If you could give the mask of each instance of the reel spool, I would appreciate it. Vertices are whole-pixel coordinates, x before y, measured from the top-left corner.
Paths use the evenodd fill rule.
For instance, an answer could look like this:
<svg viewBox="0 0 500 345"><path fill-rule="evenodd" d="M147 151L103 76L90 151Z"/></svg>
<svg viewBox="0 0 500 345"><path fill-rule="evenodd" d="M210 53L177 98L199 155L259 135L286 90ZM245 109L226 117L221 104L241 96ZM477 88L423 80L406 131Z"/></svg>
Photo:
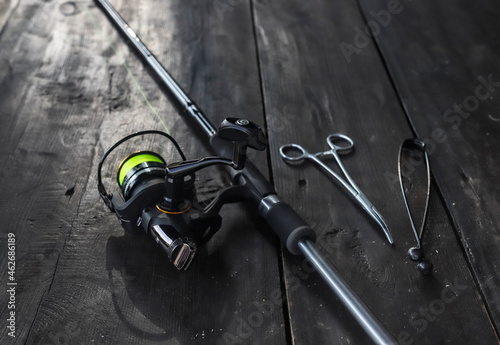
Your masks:
<svg viewBox="0 0 500 345"><path fill-rule="evenodd" d="M117 182L119 186L125 201L129 200L134 194L134 190L135 190L146 182L152 179L159 178L164 179L165 177L166 161L157 153L150 151L138 151L126 157L120 164L117 170L116 175Z"/></svg>

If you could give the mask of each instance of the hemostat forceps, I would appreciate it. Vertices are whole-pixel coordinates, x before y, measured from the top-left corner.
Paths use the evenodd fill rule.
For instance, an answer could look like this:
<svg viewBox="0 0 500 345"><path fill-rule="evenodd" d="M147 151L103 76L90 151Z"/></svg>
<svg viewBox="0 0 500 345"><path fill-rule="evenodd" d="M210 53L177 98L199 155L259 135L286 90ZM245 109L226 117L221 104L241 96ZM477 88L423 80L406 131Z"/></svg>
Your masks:
<svg viewBox="0 0 500 345"><path fill-rule="evenodd" d="M383 218L380 214L355 183L347 172L341 161L338 153L348 153L354 148L354 141L346 135L336 133L328 136L326 141L330 147L330 150L313 154L308 153L302 146L295 144L287 144L280 147L280 156L286 161L297 163L301 163L306 159L310 159L335 178L355 199L363 208L380 226L383 230L390 244L394 243L388 227ZM319 158L333 156L345 177L345 180L321 161ZM333 141L346 141L348 144L344 146L337 145ZM292 155L293 151L297 154Z"/></svg>

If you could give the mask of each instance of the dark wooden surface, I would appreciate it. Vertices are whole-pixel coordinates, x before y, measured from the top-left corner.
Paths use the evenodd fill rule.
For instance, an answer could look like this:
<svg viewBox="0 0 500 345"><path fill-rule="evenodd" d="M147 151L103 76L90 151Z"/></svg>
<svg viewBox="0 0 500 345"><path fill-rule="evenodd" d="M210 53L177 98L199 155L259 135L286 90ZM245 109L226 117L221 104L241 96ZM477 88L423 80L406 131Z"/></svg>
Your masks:
<svg viewBox="0 0 500 345"><path fill-rule="evenodd" d="M112 3L215 125L228 116L246 117L265 126L269 142L268 154L252 154L252 160L269 175L279 194L299 211L314 228L326 256L401 344L497 344L500 324L499 264L498 129L498 54L499 4L482 0L477 2L353 1L168 1L116 2ZM369 339L302 257L289 256L257 214L243 205L228 205L223 208L224 225L187 272L177 272L157 247L145 238L125 236L115 217L106 210L96 191L96 167L103 152L124 135L143 129L169 129L191 159L208 153L93 1L32 0L0 3L0 88L1 220L0 298L1 344L370 344ZM399 144L414 135L428 142L434 183L423 246L436 268L431 276L423 277L405 255L414 242L398 184L394 182ZM297 142L312 152L326 150L325 136L336 131L350 136L355 142L355 152L341 157L350 174L388 222L396 244L390 247L379 229L335 182L311 164L289 166L280 159L278 149L284 143ZM16 235L16 338L8 336L7 233ZM152 138L136 139L111 157L105 178L111 186L116 163L133 150L148 147L176 160L172 148ZM200 173L196 183L201 194L209 195L226 183L216 170ZM475 93L490 78L488 97ZM470 108L467 116L453 108L455 104ZM369 25L375 37L361 34ZM158 114L144 101L144 94Z"/></svg>
<svg viewBox="0 0 500 345"><path fill-rule="evenodd" d="M500 9L497 4L484 1L473 4L466 1L454 1L450 3L436 2L431 3L409 2L402 4L400 13L394 15L390 23L390 29L377 36L381 53L416 134L432 148L431 162L436 180L462 246L479 285L480 292L486 300L488 310L498 328L500 321L500 279L497 271L500 264L498 249L500 242L500 188L498 184L500 151L499 131L500 127L499 105L500 68L498 35ZM365 16L369 17L372 10L384 7L384 1L370 3L362 0ZM412 40L403 39L411 35Z"/></svg>

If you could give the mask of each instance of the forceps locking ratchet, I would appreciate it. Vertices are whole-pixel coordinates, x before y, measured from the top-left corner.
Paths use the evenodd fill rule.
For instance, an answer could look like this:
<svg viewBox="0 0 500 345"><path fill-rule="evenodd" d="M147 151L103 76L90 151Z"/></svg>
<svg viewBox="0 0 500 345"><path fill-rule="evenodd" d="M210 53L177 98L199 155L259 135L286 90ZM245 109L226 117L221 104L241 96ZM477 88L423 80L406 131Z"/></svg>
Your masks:
<svg viewBox="0 0 500 345"><path fill-rule="evenodd" d="M383 230L390 244L393 244L392 236L388 227L383 218L373 205L355 183L346 170L339 157L339 153L348 153L354 148L354 141L349 137L342 134L335 133L329 135L326 140L330 148L330 150L313 154L309 153L301 146L297 144L287 144L280 147L280 156L286 161L292 162L300 164L306 159L310 159L321 167L338 181L355 199L363 208L379 225ZM331 169L318 158L333 156L346 179L344 179ZM335 144L335 141L346 141L348 145L341 145ZM297 153L297 155L292 155L291 152Z"/></svg>

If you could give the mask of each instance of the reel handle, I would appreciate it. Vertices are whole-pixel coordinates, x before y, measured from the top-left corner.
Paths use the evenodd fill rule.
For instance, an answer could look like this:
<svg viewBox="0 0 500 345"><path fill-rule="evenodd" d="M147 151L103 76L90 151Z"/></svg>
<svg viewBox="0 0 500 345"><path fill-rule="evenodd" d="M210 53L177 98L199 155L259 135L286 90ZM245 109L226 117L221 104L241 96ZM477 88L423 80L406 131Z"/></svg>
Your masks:
<svg viewBox="0 0 500 345"><path fill-rule="evenodd" d="M179 212L179 205L184 201L183 188L183 178L187 175L193 174L197 171L210 166L219 164L229 166L236 170L240 170L244 168L246 161L246 155L247 147L259 150L264 150L267 146L267 141L261 127L247 119L227 118L221 124L215 138L225 143L232 142L232 159L219 156L211 157L206 157L196 160L185 161L169 164L166 168L166 193L164 201L162 201L161 206L164 210L171 212Z"/></svg>

